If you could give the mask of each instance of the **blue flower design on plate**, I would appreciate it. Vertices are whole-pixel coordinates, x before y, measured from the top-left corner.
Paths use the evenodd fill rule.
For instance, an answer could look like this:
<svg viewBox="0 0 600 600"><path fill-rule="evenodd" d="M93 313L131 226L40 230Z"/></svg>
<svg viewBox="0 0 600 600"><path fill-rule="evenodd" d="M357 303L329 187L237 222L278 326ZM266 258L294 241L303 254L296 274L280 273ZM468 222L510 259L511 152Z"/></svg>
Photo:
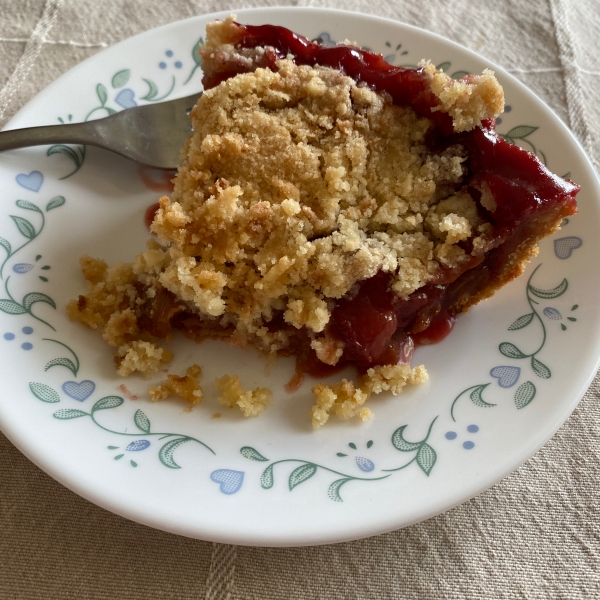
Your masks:
<svg viewBox="0 0 600 600"><path fill-rule="evenodd" d="M34 268L34 264L24 263L18 263L13 266L13 270L15 273L22 274L29 272L30 270Z"/></svg>
<svg viewBox="0 0 600 600"><path fill-rule="evenodd" d="M450 430L444 434L446 439L450 441L457 439L458 435L457 431ZM462 443L462 447L467 450L471 450L475 447L475 443L471 440L467 440ZM474 434L479 432L479 426L475 424L469 424L466 429L469 433Z"/></svg>
<svg viewBox="0 0 600 600"><path fill-rule="evenodd" d="M358 456L355 459L358 466L362 471L369 472L374 471L375 467L374 463L369 459L364 457Z"/></svg>
<svg viewBox="0 0 600 600"><path fill-rule="evenodd" d="M127 446L125 450L131 452L138 451L142 451L146 449L151 445L151 441L144 439L136 440L132 442Z"/></svg>
<svg viewBox="0 0 600 600"><path fill-rule="evenodd" d="M560 312L555 308L551 307L548 307L544 308L543 313L546 317L552 320L561 320L562 316Z"/></svg>

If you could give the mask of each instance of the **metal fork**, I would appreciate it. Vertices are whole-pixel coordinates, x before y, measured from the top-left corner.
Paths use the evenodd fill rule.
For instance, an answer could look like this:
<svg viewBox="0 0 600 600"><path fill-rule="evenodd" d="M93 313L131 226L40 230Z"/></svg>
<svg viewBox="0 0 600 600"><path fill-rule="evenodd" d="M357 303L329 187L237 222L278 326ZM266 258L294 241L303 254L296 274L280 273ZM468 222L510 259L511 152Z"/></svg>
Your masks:
<svg viewBox="0 0 600 600"><path fill-rule="evenodd" d="M170 101L130 108L108 117L87 122L25 128L0 132L0 152L25 147L59 143L91 145L106 149L151 167L163 169L176 169L180 161L180 151L185 141L191 132L191 124L188 115L202 93L197 94Z"/></svg>

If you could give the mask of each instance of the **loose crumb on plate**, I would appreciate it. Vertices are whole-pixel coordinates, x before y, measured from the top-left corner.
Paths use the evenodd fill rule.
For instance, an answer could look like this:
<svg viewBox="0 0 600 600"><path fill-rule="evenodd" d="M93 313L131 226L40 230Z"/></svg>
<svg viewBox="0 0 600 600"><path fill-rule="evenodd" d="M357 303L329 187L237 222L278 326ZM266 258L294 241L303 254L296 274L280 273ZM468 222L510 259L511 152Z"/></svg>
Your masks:
<svg viewBox="0 0 600 600"><path fill-rule="evenodd" d="M136 371L140 372L148 378L154 373L158 372L163 366L171 361L173 357L172 352L167 349L158 346L150 342L142 341L135 341L124 345L119 348L114 360L117 367L117 373L122 376L127 376Z"/></svg>
<svg viewBox="0 0 600 600"><path fill-rule="evenodd" d="M313 428L316 429L322 427L329 419L331 413L342 418L348 419L357 415L368 398L368 394L346 378L339 383L330 386L326 384L317 384L312 390L315 396L315 404L311 409L311 417Z"/></svg>
<svg viewBox="0 0 600 600"><path fill-rule="evenodd" d="M369 420L372 416L372 410L362 406L371 395L389 391L394 395L398 395L406 384L416 385L428 381L428 375L425 367L421 365L413 369L407 364L378 366L368 370L365 376L361 377L359 387L345 378L339 383L330 386L326 384L317 384L312 390L315 396L315 403L310 411L313 428L317 429L321 427L328 421L331 414L347 419L357 416L363 421Z"/></svg>
<svg viewBox="0 0 600 600"><path fill-rule="evenodd" d="M389 391L394 395L398 395L407 384L417 385L428 381L429 377L424 365L420 365L414 368L407 364L403 364L377 366L368 370L366 375L361 380L361 388L365 390L368 395L375 394L379 394L385 391Z"/></svg>
<svg viewBox="0 0 600 600"><path fill-rule="evenodd" d="M165 399L173 395L177 395L190 403L190 408L195 405L201 404L203 400L203 392L199 380L202 373L201 367L197 365L192 365L187 370L186 375L182 376L171 374L167 375L167 380L162 382L156 386L149 387L148 392L152 401L154 402Z"/></svg>
<svg viewBox="0 0 600 600"><path fill-rule="evenodd" d="M226 375L216 380L216 386L221 395L217 401L224 407L232 408L237 405L243 413L245 417L255 417L262 413L272 400L272 391L268 388L256 388L251 391L245 391L243 390L239 376L234 374L233 376Z"/></svg>

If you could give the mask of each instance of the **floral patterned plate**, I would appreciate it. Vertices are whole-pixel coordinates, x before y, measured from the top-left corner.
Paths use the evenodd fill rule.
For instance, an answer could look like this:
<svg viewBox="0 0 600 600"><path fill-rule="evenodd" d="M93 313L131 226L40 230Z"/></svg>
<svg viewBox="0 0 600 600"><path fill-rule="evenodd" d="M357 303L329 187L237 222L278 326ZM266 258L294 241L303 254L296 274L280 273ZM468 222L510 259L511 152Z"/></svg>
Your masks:
<svg viewBox="0 0 600 600"><path fill-rule="evenodd" d="M15 151L0 155L0 178L3 194L0 210L0 427L34 463L74 491L98 505L135 521L179 534L226 543L282 546L337 542L385 532L425 519L472 497L514 470L548 440L573 410L596 372L600 350L600 280L590 274L600 250L599 182L578 143L549 108L501 68L493 67L506 90L507 108L497 129L508 139L533 151L554 171L581 183L580 214L565 222L561 231L542 243L540 254L523 276L461 318L450 338L437 345L418 349L414 361L427 364L431 381L398 397L379 397L370 401L376 417L366 424L336 421L313 433L308 414L312 401L309 381L291 396L282 388L293 372L293 362L283 358L270 368L253 351L234 349L219 341L196 345L182 338L173 339L174 373L197 361L204 369L205 403L190 413L177 400L151 404L147 394L148 381L137 378L120 379L113 370L112 352L96 333L68 320L64 306L85 289L77 258L86 253L111 262L130 259L145 246L144 212L169 187L165 177L98 149L63 145ZM196 51L211 15L174 23L132 38L94 56L61 77L27 105L10 123L10 128L92 119L132 106L190 94L201 89L201 67ZM483 58L440 37L396 22L337 11L306 9L260 9L239 12L242 22L282 24L328 44L347 37L383 54L394 64L414 64L425 56L456 76L490 66ZM214 380L226 373L239 373L245 386L270 386L275 392L274 404L258 419L248 419L217 404Z"/></svg>

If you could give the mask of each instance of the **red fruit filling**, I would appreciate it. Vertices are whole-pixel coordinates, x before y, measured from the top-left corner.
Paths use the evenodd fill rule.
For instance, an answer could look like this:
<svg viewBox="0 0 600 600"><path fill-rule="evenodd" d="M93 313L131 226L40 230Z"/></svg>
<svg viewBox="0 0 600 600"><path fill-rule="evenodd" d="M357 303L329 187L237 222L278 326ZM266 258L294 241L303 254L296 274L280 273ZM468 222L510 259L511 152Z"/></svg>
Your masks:
<svg viewBox="0 0 600 600"><path fill-rule="evenodd" d="M418 115L428 117L436 126L430 137L430 146L435 149L459 143L469 149L467 190L494 231L485 253L472 251L472 259L461 272L447 271L438 280L419 289L406 298L397 297L390 289L391 275L383 273L363 282L355 296L336 301L328 328L328 335L344 342L344 353L338 365L331 367L322 363L308 346L299 350L297 356L297 371L323 377L351 362L363 371L372 366L410 360L414 345L433 343L442 340L451 330L457 313L491 294L521 271L520 259L528 260L527 249L545 234L544 225L577 212L575 198L580 186L552 174L535 155L507 142L495 132L495 121L486 121L469 132L453 133L452 120L448 113L430 111L439 104L430 87L430 81L424 70L392 66L379 55L350 46L324 47L285 28L271 25L254 26L237 24L239 37L232 42L237 50L264 46L265 52L249 66L232 60L216 72L205 76L202 83L208 89L235 75L262 67L277 70L276 61L291 54L298 65L319 65L334 68L377 91L388 93L396 105L410 106ZM492 197L496 208L492 211L482 206L482 189Z"/></svg>

